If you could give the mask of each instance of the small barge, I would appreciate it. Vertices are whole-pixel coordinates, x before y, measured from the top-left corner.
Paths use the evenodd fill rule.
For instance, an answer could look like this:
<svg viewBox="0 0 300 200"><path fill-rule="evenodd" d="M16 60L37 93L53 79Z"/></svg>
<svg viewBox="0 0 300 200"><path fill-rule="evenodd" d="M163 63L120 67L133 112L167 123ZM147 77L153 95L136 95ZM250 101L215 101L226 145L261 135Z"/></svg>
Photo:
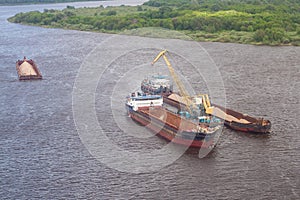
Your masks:
<svg viewBox="0 0 300 200"><path fill-rule="evenodd" d="M247 132L258 133L269 133L271 129L271 122L268 120L262 118L258 118L252 117L246 114L243 114L233 110L225 108L221 106L212 104L214 105L216 112L217 116L219 112L223 116L225 116L224 124L228 127L234 130Z"/></svg>
<svg viewBox="0 0 300 200"><path fill-rule="evenodd" d="M19 80L33 80L42 79L42 76L37 66L33 60L32 59L28 60L25 56L23 60L18 60L16 63L16 69L18 74Z"/></svg>
<svg viewBox="0 0 300 200"><path fill-rule="evenodd" d="M133 120L145 126L160 136L167 140L180 145L184 145L189 147L202 148L207 148L212 149L216 144L217 138L215 139L216 135L221 132L221 126L212 127L201 125L192 121L182 117L170 111L163 107L163 97L160 95L149 95L137 93L133 93L127 97L127 100L125 104L129 115Z"/></svg>

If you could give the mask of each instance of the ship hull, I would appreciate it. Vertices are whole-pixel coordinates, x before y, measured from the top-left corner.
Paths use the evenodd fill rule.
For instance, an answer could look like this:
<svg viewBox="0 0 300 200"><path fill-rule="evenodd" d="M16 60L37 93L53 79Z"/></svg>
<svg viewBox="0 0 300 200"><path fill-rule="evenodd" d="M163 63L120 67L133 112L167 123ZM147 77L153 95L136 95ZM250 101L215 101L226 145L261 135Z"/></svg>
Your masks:
<svg viewBox="0 0 300 200"><path fill-rule="evenodd" d="M146 127L161 137L176 144L194 148L205 148L210 149L214 147L215 145L214 134L208 136L204 133L200 133L196 136L190 136L192 135L188 132L181 132L176 129L177 128L172 127L169 125L164 121L154 118L151 117L141 110L135 111L131 109L131 108L127 106L128 113L129 115L133 120ZM143 108L146 109L150 109L148 108Z"/></svg>
<svg viewBox="0 0 300 200"><path fill-rule="evenodd" d="M225 126L226 126L232 129L237 131L248 132L260 134L267 133L269 133L271 128L271 125L262 126L260 125L250 124L246 124L231 122L226 121L224 122Z"/></svg>

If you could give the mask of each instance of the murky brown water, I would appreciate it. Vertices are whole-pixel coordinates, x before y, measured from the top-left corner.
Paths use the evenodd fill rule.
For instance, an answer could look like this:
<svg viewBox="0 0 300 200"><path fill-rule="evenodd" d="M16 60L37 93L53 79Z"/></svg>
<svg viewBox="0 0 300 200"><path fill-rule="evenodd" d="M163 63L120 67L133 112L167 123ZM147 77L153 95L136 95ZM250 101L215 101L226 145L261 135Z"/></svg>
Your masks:
<svg viewBox="0 0 300 200"><path fill-rule="evenodd" d="M172 164L156 172L135 174L120 172L106 166L92 156L81 141L74 124L72 108L72 94L74 82L83 61L93 49L112 35L24 26L9 23L4 20L16 12L45 8L44 6L0 7L0 149L0 195L2 199L64 199L112 199L119 198L150 199L154 198L181 199L299 199L299 170L300 162L299 149L300 143L299 128L300 47L275 47L214 43L201 43L219 67L225 86L227 106L242 112L272 120L272 133L266 136L252 135L225 129L217 147L205 159L199 159L194 152L187 152ZM25 55L35 60L45 78L41 81L18 82L14 62ZM130 135L131 140L123 141L117 140L126 150L138 146L142 148L148 145L154 148L164 146L166 141L157 137L150 137L151 146ZM96 110L99 120L111 108L106 105L101 105L98 101ZM124 63L134 65L137 59L144 59L152 52L150 51L135 53L136 58ZM115 133L116 123L107 121L106 126L107 134L120 134L122 129ZM124 123L140 132L144 130L125 116L124 112ZM101 99L103 85L97 88L96 99ZM146 135L152 134L146 130L142 133ZM192 83L197 89L197 83Z"/></svg>

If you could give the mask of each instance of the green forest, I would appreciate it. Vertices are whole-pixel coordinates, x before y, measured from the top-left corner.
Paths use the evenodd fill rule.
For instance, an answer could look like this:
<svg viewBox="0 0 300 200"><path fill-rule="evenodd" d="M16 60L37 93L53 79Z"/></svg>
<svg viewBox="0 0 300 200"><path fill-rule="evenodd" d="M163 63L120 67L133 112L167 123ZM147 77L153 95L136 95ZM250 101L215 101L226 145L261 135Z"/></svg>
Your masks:
<svg viewBox="0 0 300 200"><path fill-rule="evenodd" d="M49 3L59 3L70 2L87 1L96 1L94 0L0 0L0 5L9 5L26 4L32 4Z"/></svg>
<svg viewBox="0 0 300 200"><path fill-rule="evenodd" d="M26 13L20 13L9 19L10 22L50 27L100 32L117 33L129 30L133 30L144 27L159 27L179 31L189 36L196 41L204 41L227 42L270 45L300 45L300 5L299 0L151 0L140 6L124 6L114 7L78 8L67 6L63 11L45 9L44 12L35 11Z"/></svg>

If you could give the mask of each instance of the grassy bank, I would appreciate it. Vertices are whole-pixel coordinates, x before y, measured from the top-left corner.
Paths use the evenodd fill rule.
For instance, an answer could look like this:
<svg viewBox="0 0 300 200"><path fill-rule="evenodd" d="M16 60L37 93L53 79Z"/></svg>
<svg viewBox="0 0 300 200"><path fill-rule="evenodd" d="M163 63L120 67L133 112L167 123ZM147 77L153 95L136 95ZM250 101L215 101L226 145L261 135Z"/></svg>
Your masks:
<svg viewBox="0 0 300 200"><path fill-rule="evenodd" d="M251 44L278 45L300 45L300 5L294 0L279 1L273 0L263 2L254 0L233 0L229 1L207 0L194 0L189 2L188 0L151 0L140 6L124 6L114 7L80 8L76 9L70 5L62 11L54 10L45 10L41 12L36 11L27 13L20 13L9 19L10 22L48 27L112 33L131 32L139 28L150 27L159 27L178 31L185 34L198 41L206 41L229 42ZM146 36L148 35L143 30L140 34ZM138 35L138 30L134 32Z"/></svg>

